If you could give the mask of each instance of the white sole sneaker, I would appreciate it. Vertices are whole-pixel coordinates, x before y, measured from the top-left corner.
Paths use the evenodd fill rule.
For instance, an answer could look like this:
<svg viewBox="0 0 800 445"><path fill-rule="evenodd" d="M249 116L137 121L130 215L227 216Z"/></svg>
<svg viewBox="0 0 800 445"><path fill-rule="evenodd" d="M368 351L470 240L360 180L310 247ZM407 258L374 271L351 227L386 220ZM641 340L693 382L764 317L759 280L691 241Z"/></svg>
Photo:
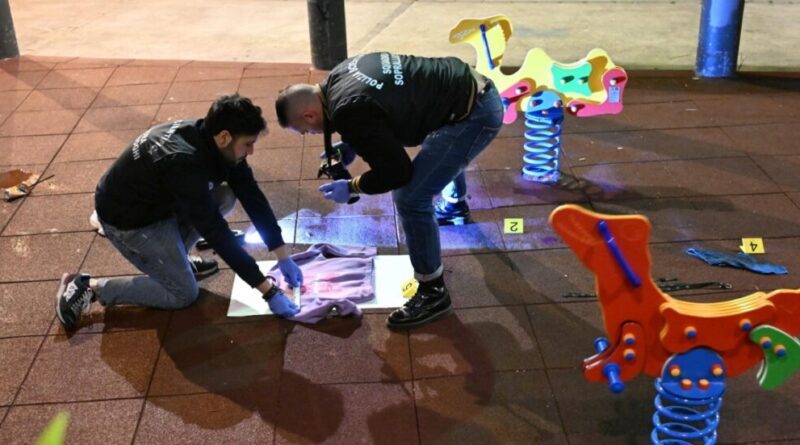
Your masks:
<svg viewBox="0 0 800 445"><path fill-rule="evenodd" d="M100 224L96 210L94 210L90 216L89 220L90 224L101 236L105 236L105 234L102 225Z"/></svg>
<svg viewBox="0 0 800 445"><path fill-rule="evenodd" d="M60 309L60 302L63 295L67 287L72 280L72 275L68 273L64 273L61 278L61 281L58 290L56 294L55 305L55 312L60 321L61 321L62 325L66 324Z"/></svg>

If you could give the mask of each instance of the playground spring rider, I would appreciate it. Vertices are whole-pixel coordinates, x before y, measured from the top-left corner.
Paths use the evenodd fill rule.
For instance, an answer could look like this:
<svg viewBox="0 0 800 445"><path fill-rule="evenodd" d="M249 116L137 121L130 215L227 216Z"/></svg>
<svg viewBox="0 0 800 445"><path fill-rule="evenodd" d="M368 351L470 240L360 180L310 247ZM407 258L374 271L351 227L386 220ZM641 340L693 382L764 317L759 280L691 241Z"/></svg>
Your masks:
<svg viewBox="0 0 800 445"><path fill-rule="evenodd" d="M493 81L499 91L505 108L504 123L509 124L515 121L519 113L524 113L526 128L522 176L526 180L544 183L555 183L559 178L558 165L561 125L563 118L563 108L578 117L619 113L622 109L622 95L627 79L625 71L613 63L605 51L593 48L583 59L571 64L562 64L552 59L539 47L528 52L521 67L513 74L504 74L500 68L506 44L512 33L511 23L507 17L498 15L481 19L463 19L450 31L450 43L464 42L473 46L477 54L476 70Z"/></svg>
<svg viewBox="0 0 800 445"><path fill-rule="evenodd" d="M596 354L584 360L583 369L586 380L607 383L612 391L619 394L624 388L624 383L642 373L656 378L655 411L651 439L654 444L715 444L722 397L725 390L725 378L740 375L760 362L759 383L764 389L773 389L781 385L800 369L800 341L795 337L800 331L800 290L776 290L770 293L758 292L733 300L714 303L697 303L678 300L661 291L651 277L650 255L648 246L650 227L648 220L640 215L611 216L592 212L575 205L562 205L550 214L550 224L581 261L596 276L596 292L602 310L607 337L595 340Z"/></svg>

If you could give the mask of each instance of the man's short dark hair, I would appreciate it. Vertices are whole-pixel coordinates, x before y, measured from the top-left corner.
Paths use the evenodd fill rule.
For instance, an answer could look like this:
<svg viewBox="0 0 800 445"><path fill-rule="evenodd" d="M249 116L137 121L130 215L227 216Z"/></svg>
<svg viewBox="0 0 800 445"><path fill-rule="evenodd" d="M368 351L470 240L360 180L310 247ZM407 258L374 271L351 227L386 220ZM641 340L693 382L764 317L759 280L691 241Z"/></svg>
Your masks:
<svg viewBox="0 0 800 445"><path fill-rule="evenodd" d="M213 137L226 129L233 137L258 135L266 129L266 123L262 115L262 111L260 107L253 104L249 98L236 94L220 96L210 107L205 118L205 126Z"/></svg>
<svg viewBox="0 0 800 445"><path fill-rule="evenodd" d="M307 103L316 98L316 94L313 86L309 84L294 84L288 86L284 89L280 90L275 102L275 107L279 125L283 128L288 127L288 116L290 112L295 112L292 108L297 109L297 107Z"/></svg>
<svg viewBox="0 0 800 445"><path fill-rule="evenodd" d="M276 98L275 105L278 122L281 128L286 128L288 124L288 117L287 117L289 105L289 86L279 91L278 97Z"/></svg>

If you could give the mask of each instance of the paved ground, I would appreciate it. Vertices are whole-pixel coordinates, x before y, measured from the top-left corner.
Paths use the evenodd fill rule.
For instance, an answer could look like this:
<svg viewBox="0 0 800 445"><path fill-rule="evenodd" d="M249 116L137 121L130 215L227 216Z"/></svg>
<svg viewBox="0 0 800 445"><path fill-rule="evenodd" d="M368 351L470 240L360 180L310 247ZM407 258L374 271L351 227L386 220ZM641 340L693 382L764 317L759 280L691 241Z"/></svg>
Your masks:
<svg viewBox="0 0 800 445"><path fill-rule="evenodd" d="M546 217L557 203L573 202L612 213L646 213L654 225L652 249L656 277L677 277L688 282L716 280L732 282L734 290L697 292L693 299L711 301L782 287L797 288L800 265L800 154L800 75L747 76L735 81L698 81L688 73L631 72L623 115L566 120L563 171L584 181L579 188L554 188L521 182L521 124L508 126L468 173L477 224L441 230L455 315L409 334L388 332L381 313L305 326L270 318L229 320L224 316L234 275L227 269L205 282L201 302L187 310L170 312L132 308L95 309L91 324L70 337L63 334L52 312L53 295L61 272L80 270L100 276L137 274L88 224L94 187L101 174L132 137L155 122L202 115L215 95L237 90L256 99L268 113L271 131L249 160L297 250L312 242L360 243L378 246L383 253L404 253L390 197L369 197L352 207L333 207L319 197L315 176L321 139L288 135L275 126L271 102L278 88L292 81L318 79L321 74L303 65L23 57L21 61L0 61L0 168L22 167L54 177L36 188L30 197L0 207L0 443L30 443L54 412L71 411L70 443L314 443L445 444L532 443L611 444L648 442L654 392L651 378L641 377L616 397L602 385L584 381L580 361L592 353L592 340L603 332L597 303L564 299L562 293L592 291L592 278L547 226ZM754 370L729 382L719 430L721 443L800 443L800 380L797 376L776 392L759 390ZM769 260L786 265L792 274L772 277L707 266L682 252L691 246L734 251L743 236L764 236ZM525 234L512 236L501 233L503 217L525 217ZM234 228L250 225L242 211L230 218ZM250 250L260 260L270 256L261 247Z"/></svg>
<svg viewBox="0 0 800 445"><path fill-rule="evenodd" d="M471 62L476 56L468 45L453 45L448 42L448 32L461 18L475 18L506 14L515 28L503 63L508 66L520 66L528 49L542 47L556 60L572 62L584 57L591 48L598 47L606 49L616 63L628 69L692 69L695 63L701 7L701 0L454 0L346 0L348 54L381 50L431 56L455 55ZM307 2L299 0L238 0L221 3L217 0L115 0L10 0L21 52L28 55L269 62L310 62ZM800 34L796 31L800 16L800 3L796 0L752 0L745 5L739 62L744 70L791 69L800 67Z"/></svg>

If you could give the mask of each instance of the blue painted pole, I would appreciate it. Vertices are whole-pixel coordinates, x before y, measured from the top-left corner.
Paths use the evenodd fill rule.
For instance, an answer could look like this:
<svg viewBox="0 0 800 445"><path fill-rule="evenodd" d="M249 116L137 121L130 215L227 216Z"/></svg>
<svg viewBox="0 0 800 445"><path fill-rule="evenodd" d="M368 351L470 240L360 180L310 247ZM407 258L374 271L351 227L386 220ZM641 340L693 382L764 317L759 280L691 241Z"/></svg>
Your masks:
<svg viewBox="0 0 800 445"><path fill-rule="evenodd" d="M0 0L0 59L15 57L19 56L19 52L9 4L8 0Z"/></svg>
<svg viewBox="0 0 800 445"><path fill-rule="evenodd" d="M730 77L735 74L736 70L744 6L744 0L703 0L695 72L699 77Z"/></svg>

